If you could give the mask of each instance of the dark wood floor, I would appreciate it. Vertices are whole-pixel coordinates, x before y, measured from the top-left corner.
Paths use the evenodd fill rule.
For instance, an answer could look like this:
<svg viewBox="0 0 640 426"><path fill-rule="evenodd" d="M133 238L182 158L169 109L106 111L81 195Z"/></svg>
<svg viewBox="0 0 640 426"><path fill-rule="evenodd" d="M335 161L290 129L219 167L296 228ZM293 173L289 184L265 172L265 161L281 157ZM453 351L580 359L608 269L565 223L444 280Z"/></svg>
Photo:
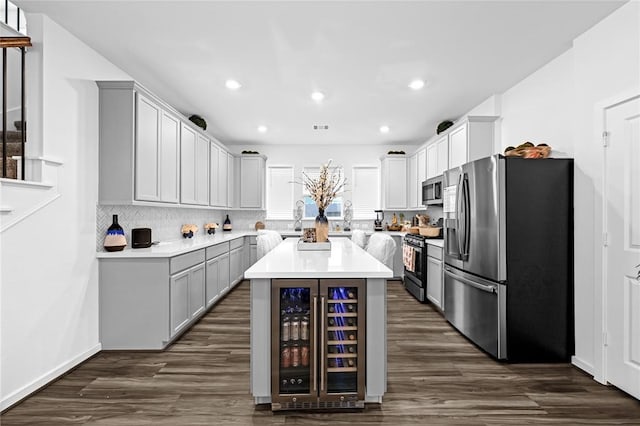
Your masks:
<svg viewBox="0 0 640 426"><path fill-rule="evenodd" d="M570 364L507 364L495 362L458 334L431 306L419 304L406 293L399 282L390 282L388 292L388 391L381 406L372 406L359 413L287 412L273 413L268 409L255 407L249 391L249 283L245 282L239 286L177 342L164 352L115 352L101 353L62 378L0 416L2 426L77 424L106 425L179 425L357 424L422 425L457 424L461 425L590 424L640 424L640 402L613 388L600 385Z"/></svg>

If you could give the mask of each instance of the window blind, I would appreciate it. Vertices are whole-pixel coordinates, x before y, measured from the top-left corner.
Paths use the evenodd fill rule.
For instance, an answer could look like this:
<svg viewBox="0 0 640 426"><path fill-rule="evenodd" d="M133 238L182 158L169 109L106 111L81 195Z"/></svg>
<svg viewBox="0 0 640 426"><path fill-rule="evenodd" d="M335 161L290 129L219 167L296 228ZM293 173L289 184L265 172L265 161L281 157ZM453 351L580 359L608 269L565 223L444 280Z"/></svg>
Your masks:
<svg viewBox="0 0 640 426"><path fill-rule="evenodd" d="M380 208L380 183L379 179L380 171L378 166L354 166L352 172L352 197L353 219L372 219L376 217L374 211Z"/></svg>
<svg viewBox="0 0 640 426"><path fill-rule="evenodd" d="M294 201L294 184L292 183L294 179L294 168L291 166L267 166L267 192L266 196L267 204L267 216L271 219L293 219Z"/></svg>

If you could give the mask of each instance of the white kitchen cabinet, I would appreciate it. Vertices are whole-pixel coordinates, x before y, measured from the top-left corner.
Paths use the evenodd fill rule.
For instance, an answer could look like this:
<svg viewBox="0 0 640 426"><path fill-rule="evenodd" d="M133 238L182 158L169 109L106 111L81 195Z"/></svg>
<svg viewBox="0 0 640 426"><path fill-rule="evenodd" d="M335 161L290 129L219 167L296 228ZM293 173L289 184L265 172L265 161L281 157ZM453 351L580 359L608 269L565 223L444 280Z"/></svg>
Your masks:
<svg viewBox="0 0 640 426"><path fill-rule="evenodd" d="M422 148L416 152L417 158L417 195L417 202L416 206L421 206L422 204L421 200L422 190L422 182L426 180L426 170L427 166L426 159L426 148Z"/></svg>
<svg viewBox="0 0 640 426"><path fill-rule="evenodd" d="M210 161L210 183L209 187L210 191L210 205L217 207L230 207L228 196L229 190L228 190L230 178L228 163L228 159L229 155L227 151L220 146L214 143L211 144Z"/></svg>
<svg viewBox="0 0 640 426"><path fill-rule="evenodd" d="M162 102L133 81L103 81L97 82L99 89L99 204L143 204L149 202L159 205L169 205L178 203L179 199L178 189L179 169L179 147L180 119L178 113Z"/></svg>
<svg viewBox="0 0 640 426"><path fill-rule="evenodd" d="M407 209L407 158L403 155L391 155L382 158L382 181L383 209L391 210L392 209Z"/></svg>
<svg viewBox="0 0 640 426"><path fill-rule="evenodd" d="M499 118L495 116L468 116L462 122L454 124L448 133L449 137L449 168L457 167L468 162L489 156L494 153L495 121Z"/></svg>
<svg viewBox="0 0 640 426"><path fill-rule="evenodd" d="M210 140L197 132L189 125L182 123L181 134L181 203L195 205L209 205L209 160Z"/></svg>
<svg viewBox="0 0 640 426"><path fill-rule="evenodd" d="M266 168L265 170L266 157L259 155L243 155L240 159L240 208L246 208L265 209L265 191L266 185L265 178Z"/></svg>
<svg viewBox="0 0 640 426"><path fill-rule="evenodd" d="M238 283L243 279L244 271L243 269L244 265L244 238L243 238L230 241L229 263L230 283L232 286Z"/></svg>
<svg viewBox="0 0 640 426"><path fill-rule="evenodd" d="M448 135L446 135L441 137L431 144L426 147L426 178L427 179L441 175L448 169Z"/></svg>
<svg viewBox="0 0 640 426"><path fill-rule="evenodd" d="M169 290L170 330L170 337L174 337L178 333L195 318L204 312L205 302L205 263L200 263L186 270L171 276Z"/></svg>
<svg viewBox="0 0 640 426"><path fill-rule="evenodd" d="M407 188L407 193L408 207L416 207L419 205L418 196L418 157L416 153L407 159L407 175L408 179Z"/></svg>
<svg viewBox="0 0 640 426"><path fill-rule="evenodd" d="M444 286L442 262L443 249L439 247L427 244L427 299L433 303L439 310L443 310L443 292Z"/></svg>
<svg viewBox="0 0 640 426"><path fill-rule="evenodd" d="M206 302L207 308L217 302L221 296L229 287L229 241L206 248Z"/></svg>

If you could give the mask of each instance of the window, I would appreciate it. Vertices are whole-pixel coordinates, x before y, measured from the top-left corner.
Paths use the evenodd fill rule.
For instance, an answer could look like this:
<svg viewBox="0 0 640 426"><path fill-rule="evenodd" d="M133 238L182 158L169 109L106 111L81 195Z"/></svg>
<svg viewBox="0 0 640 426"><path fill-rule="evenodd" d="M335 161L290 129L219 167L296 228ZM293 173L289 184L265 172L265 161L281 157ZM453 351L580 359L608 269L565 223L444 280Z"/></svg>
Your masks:
<svg viewBox="0 0 640 426"><path fill-rule="evenodd" d="M376 217L373 211L380 208L380 171L378 166L353 166L351 185L352 193L353 219L373 219Z"/></svg>
<svg viewBox="0 0 640 426"><path fill-rule="evenodd" d="M303 186L304 215L303 219L314 219L318 214L318 209L316 203L310 196L307 190ZM342 216L343 198L341 194L336 196L332 202L325 211L325 215L329 218L341 218ZM305 167L304 172L310 177L314 179L319 177L320 167Z"/></svg>
<svg viewBox="0 0 640 426"><path fill-rule="evenodd" d="M267 169L267 192L266 196L267 206L267 215L269 219L293 219L294 201L294 170L292 166L269 166Z"/></svg>

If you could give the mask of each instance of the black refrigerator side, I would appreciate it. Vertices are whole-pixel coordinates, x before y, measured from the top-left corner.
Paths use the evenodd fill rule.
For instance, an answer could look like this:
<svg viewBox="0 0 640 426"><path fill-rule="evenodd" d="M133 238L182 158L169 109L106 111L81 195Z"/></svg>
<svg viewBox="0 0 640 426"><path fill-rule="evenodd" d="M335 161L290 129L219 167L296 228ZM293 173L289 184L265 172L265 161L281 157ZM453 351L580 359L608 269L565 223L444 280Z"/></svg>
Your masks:
<svg viewBox="0 0 640 426"><path fill-rule="evenodd" d="M568 361L574 352L573 243L573 159L537 159L503 158L505 162L506 256L507 282L507 336L509 361Z"/></svg>

